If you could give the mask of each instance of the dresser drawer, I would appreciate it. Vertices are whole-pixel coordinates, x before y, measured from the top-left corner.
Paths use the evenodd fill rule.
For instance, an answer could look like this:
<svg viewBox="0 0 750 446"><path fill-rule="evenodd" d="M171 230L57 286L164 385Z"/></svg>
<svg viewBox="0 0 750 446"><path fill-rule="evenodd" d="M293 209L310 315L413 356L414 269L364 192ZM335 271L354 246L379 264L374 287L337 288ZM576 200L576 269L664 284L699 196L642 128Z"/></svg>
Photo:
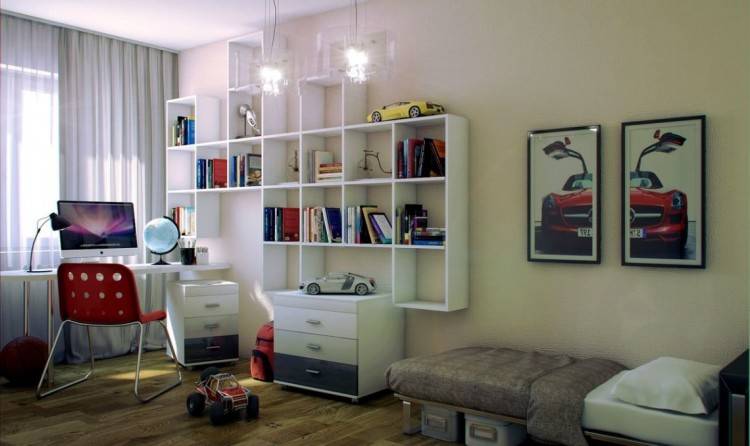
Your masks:
<svg viewBox="0 0 750 446"><path fill-rule="evenodd" d="M238 334L237 315L230 315L228 316L216 316L194 317L185 319L185 338L198 338L219 336L234 335Z"/></svg>
<svg viewBox="0 0 750 446"><path fill-rule="evenodd" d="M185 358L185 364L200 362L215 361L221 360L238 358L238 335L233 335L186 339L184 342Z"/></svg>
<svg viewBox="0 0 750 446"><path fill-rule="evenodd" d="M275 343L274 348L276 353L287 354L297 356L353 365L357 365L357 341L352 339L327 336L281 330L276 330L274 341Z"/></svg>
<svg viewBox="0 0 750 446"><path fill-rule="evenodd" d="M350 395L357 395L358 388L357 383L357 366L332 362L277 353L275 357L275 380L298 385Z"/></svg>
<svg viewBox="0 0 750 446"><path fill-rule="evenodd" d="M277 329L330 336L334 336L353 339L357 339L357 314L345 313L279 306L275 306L275 326Z"/></svg>
<svg viewBox="0 0 750 446"><path fill-rule="evenodd" d="M237 295L218 295L216 296L206 296L186 297L184 301L183 312L183 316L188 318L195 317L229 315L234 315L238 314L238 299Z"/></svg>

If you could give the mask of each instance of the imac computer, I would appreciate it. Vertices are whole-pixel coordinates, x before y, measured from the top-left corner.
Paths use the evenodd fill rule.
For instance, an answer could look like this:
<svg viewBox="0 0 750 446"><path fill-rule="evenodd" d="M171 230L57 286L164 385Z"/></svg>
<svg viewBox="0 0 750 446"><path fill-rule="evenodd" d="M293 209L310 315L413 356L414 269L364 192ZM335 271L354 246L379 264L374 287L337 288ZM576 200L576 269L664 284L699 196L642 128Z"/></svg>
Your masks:
<svg viewBox="0 0 750 446"><path fill-rule="evenodd" d="M66 258L121 256L137 255L138 251L134 209L133 203L123 202L66 201L62 200L57 202L58 214L72 224L66 230L60 231L61 257Z"/></svg>

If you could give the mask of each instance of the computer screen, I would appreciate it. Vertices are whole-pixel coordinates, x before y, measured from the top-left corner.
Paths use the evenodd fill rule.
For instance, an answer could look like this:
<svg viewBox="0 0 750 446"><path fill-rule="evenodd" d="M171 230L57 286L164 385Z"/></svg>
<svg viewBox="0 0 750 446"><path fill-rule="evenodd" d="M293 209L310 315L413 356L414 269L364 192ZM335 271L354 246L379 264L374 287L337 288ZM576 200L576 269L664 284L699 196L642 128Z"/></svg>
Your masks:
<svg viewBox="0 0 750 446"><path fill-rule="evenodd" d="M125 202L64 201L60 200L58 204L58 214L70 222L71 226L64 230L60 231L61 256L65 258L78 257L137 255L137 245L137 236L133 203Z"/></svg>

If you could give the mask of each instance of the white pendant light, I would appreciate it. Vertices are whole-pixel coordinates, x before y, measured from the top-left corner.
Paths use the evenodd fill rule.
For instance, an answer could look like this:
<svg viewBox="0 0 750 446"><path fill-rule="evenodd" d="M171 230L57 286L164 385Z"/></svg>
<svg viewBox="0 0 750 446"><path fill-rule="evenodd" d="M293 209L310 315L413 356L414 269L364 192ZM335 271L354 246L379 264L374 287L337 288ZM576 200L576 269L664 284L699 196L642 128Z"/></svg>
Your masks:
<svg viewBox="0 0 750 446"><path fill-rule="evenodd" d="M276 64L273 57L273 53L275 45L278 16L278 12L280 0L266 0L265 7L265 16L264 41L270 27L271 29L271 41L267 57L264 54L264 62L260 68L261 89L264 95L276 96L281 94L282 90L288 83L279 64ZM273 12L271 12L270 7L271 1L273 5Z"/></svg>
<svg viewBox="0 0 750 446"><path fill-rule="evenodd" d="M347 61L346 75L352 82L360 84L367 81L368 75L367 67L369 58L362 44L358 41L359 35L358 12L358 0L352 0L353 4L353 32L352 29L352 20L350 20L350 43L345 53Z"/></svg>

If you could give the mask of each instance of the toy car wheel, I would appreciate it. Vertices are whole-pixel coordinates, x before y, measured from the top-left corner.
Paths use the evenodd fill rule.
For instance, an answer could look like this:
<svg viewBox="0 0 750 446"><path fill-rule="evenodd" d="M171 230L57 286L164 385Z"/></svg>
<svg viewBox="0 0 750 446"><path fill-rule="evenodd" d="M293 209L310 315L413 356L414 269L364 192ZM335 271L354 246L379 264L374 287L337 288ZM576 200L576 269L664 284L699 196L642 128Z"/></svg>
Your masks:
<svg viewBox="0 0 750 446"><path fill-rule="evenodd" d="M188 413L192 416L201 416L205 408L205 396L196 392L189 395L186 402L187 408Z"/></svg>
<svg viewBox="0 0 750 446"><path fill-rule="evenodd" d="M226 416L224 412L224 405L223 401L217 401L211 406L210 411L210 420L213 425L218 425L222 424L226 420Z"/></svg>
<svg viewBox="0 0 750 446"><path fill-rule="evenodd" d="M354 292L358 295L362 296L367 295L369 291L367 285L361 283L356 286Z"/></svg>
<svg viewBox="0 0 750 446"><path fill-rule="evenodd" d="M221 373L220 369L216 367L209 367L202 371L202 372L200 376L200 381L204 381L210 377L210 376Z"/></svg>
<svg viewBox="0 0 750 446"><path fill-rule="evenodd" d="M380 113L376 111L372 113L372 122L380 122L382 118Z"/></svg>
<svg viewBox="0 0 750 446"><path fill-rule="evenodd" d="M258 418L259 414L259 397L256 395L248 395L248 403L245 410L245 420L248 421Z"/></svg>
<svg viewBox="0 0 750 446"><path fill-rule="evenodd" d="M416 118L420 116L421 114L420 108L417 106L413 106L409 108L409 117L412 118Z"/></svg>
<svg viewBox="0 0 750 446"><path fill-rule="evenodd" d="M314 295L318 295L320 292L320 287L317 283L312 283L307 286L307 294Z"/></svg>

